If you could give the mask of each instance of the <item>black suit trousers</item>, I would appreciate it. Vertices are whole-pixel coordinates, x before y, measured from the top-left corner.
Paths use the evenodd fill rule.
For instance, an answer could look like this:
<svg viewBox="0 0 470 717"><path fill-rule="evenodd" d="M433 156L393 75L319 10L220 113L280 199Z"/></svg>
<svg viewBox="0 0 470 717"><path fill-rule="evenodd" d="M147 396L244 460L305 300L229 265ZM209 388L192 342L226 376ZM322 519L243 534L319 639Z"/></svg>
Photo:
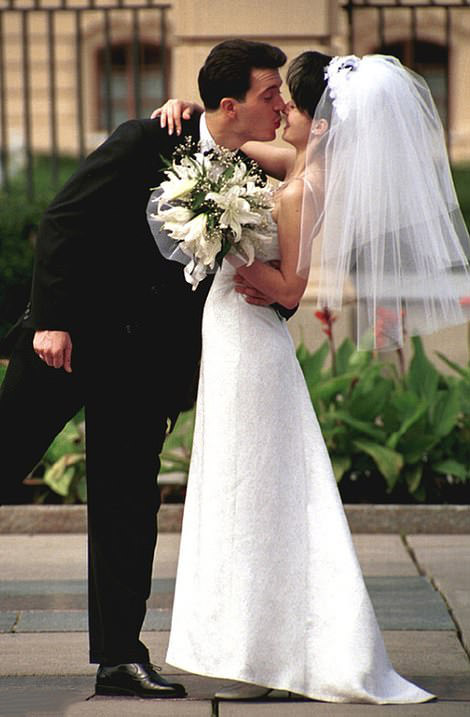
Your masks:
<svg viewBox="0 0 470 717"><path fill-rule="evenodd" d="M18 502L18 485L39 461L53 439L71 417L84 405L86 417L89 554L89 600L90 662L109 664L149 661L148 651L139 638L151 585L152 566L157 534L156 516L160 502L157 480L160 453L165 435L168 417L172 412L165 397L168 393L168 374L161 365L163 339L157 328L146 328L128 333L124 328L73 335L72 374L49 367L34 353L32 346L33 330L22 329L13 351L7 373L0 389L1 503ZM171 359L164 343L166 361Z"/></svg>

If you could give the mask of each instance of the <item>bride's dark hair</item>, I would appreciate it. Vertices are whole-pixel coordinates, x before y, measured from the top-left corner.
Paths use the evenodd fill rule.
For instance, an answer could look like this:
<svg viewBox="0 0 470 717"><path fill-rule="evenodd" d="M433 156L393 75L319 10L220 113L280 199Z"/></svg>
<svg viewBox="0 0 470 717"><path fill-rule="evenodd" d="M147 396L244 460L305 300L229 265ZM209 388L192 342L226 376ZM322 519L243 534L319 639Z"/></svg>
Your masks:
<svg viewBox="0 0 470 717"><path fill-rule="evenodd" d="M326 87L326 81L324 75L325 68L333 58L331 56L315 51L305 51L293 60L288 67L287 78L287 82L291 96L296 106L300 109L305 111L313 118L316 107Z"/></svg>

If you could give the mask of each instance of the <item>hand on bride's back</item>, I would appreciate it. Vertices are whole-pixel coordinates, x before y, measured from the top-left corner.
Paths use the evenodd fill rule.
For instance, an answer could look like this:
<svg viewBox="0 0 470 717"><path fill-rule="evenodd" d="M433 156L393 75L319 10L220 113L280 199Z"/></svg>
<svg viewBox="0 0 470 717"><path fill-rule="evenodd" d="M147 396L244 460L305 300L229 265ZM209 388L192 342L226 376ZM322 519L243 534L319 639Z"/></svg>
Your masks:
<svg viewBox="0 0 470 717"><path fill-rule="evenodd" d="M248 303L261 306L269 306L274 303L273 298L269 297L253 286L243 277L237 272L234 277L235 287L235 291L242 294L247 302ZM273 268L279 269L281 261L275 260L268 262Z"/></svg>

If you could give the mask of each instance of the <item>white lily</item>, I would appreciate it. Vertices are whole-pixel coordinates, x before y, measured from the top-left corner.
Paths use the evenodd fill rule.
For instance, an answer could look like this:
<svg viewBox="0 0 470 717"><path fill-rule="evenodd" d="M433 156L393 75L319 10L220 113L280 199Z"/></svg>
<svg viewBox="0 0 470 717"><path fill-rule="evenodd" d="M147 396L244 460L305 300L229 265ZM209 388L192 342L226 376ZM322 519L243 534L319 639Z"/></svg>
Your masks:
<svg viewBox="0 0 470 717"><path fill-rule="evenodd" d="M244 228L242 234L241 240L237 246L238 251L239 251L245 255L247 266L250 266L256 258L256 250L262 247L264 243L270 243L272 239L272 236L261 233L249 228Z"/></svg>
<svg viewBox="0 0 470 717"><path fill-rule="evenodd" d="M207 274L207 270L205 266L198 262L192 260L184 267L184 273L186 281L192 285L192 290L195 291L200 281L201 281L205 278Z"/></svg>
<svg viewBox="0 0 470 717"><path fill-rule="evenodd" d="M207 225L207 215L204 213L200 213L193 218L185 225L186 235L185 241L189 243L194 241L198 242L204 237Z"/></svg>
<svg viewBox="0 0 470 717"><path fill-rule="evenodd" d="M243 185L243 183L247 173L247 168L245 164L241 161L240 161L235 164L233 173L231 177L227 181L228 186L237 186Z"/></svg>
<svg viewBox="0 0 470 717"><path fill-rule="evenodd" d="M260 219L259 215L251 211L249 203L241 196L242 190L239 186L233 186L224 194L213 192L208 193L207 198L213 200L218 206L224 210L220 220L220 224L221 228L230 228L235 235L235 241L237 242L241 239L242 225L247 224L258 224Z"/></svg>
<svg viewBox="0 0 470 717"><path fill-rule="evenodd" d="M189 208L181 206L168 206L170 207L158 209L158 213L155 216L159 219L165 222L175 222L179 223L184 224L188 222L193 218L194 214Z"/></svg>
<svg viewBox="0 0 470 717"><path fill-rule="evenodd" d="M167 181L162 182L160 186L163 191L163 193L160 198L163 201L170 201L184 196L190 193L197 183L197 179L193 178L178 178L174 177Z"/></svg>

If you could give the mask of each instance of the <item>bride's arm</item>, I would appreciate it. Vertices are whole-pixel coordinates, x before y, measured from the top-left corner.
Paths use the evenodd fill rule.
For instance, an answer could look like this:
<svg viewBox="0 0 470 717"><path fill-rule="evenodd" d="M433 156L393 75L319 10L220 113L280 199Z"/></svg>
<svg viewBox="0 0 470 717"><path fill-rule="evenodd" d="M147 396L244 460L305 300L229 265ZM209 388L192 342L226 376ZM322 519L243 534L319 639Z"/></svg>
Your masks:
<svg viewBox="0 0 470 717"><path fill-rule="evenodd" d="M279 147L270 143L258 141L250 141L242 145L241 149L247 156L256 161L266 174L276 179L283 181L294 162L295 156L295 150L287 148Z"/></svg>
<svg viewBox="0 0 470 717"><path fill-rule="evenodd" d="M279 269L257 260L250 266L241 266L237 273L253 286L276 302L287 308L295 308L299 302L306 288L307 280L297 275L297 266L301 226L301 217L303 186L303 182L295 181L285 187L280 194L277 209L277 221L280 252L280 264Z"/></svg>
<svg viewBox="0 0 470 717"><path fill-rule="evenodd" d="M151 115L151 119L160 119L160 127L168 127L168 134L172 135L175 130L177 135L180 135L182 130L182 119L189 120L194 111L200 112L204 112L204 108L196 102L185 101L177 99L169 99L161 107L154 109Z"/></svg>

